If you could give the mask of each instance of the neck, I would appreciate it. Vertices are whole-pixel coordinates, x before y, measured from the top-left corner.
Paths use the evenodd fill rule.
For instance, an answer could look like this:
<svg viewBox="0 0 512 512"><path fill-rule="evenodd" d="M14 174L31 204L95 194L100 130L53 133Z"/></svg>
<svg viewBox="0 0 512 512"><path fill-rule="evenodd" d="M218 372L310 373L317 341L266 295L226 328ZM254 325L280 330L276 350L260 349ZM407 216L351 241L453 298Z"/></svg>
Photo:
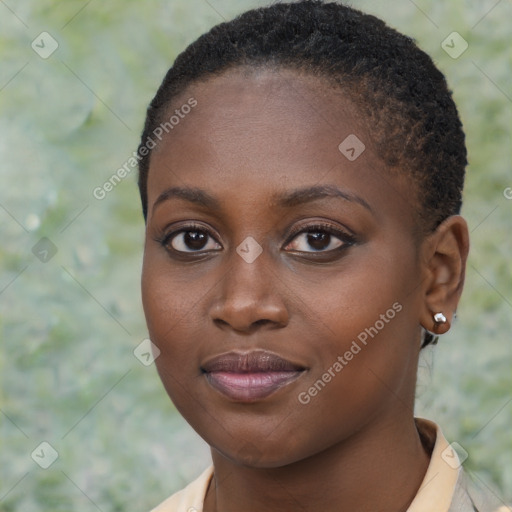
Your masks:
<svg viewBox="0 0 512 512"><path fill-rule="evenodd" d="M383 512L405 511L412 501L425 475L429 462L429 456L423 447L413 418L407 410L408 417L382 419L325 451L298 462L277 468L254 468L239 466L212 449L215 473L205 500L204 512L227 512L243 510L247 512L281 512L298 509L328 512L351 510L362 512L379 510Z"/></svg>

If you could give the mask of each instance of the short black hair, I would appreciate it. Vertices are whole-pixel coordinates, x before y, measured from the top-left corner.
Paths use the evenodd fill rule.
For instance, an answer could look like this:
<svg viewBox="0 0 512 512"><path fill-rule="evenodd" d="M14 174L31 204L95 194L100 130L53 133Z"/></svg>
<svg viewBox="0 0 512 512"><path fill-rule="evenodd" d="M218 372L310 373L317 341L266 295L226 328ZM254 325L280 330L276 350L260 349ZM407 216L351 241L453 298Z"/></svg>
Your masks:
<svg viewBox="0 0 512 512"><path fill-rule="evenodd" d="M419 49L413 39L396 31L377 18L343 4L318 0L300 0L296 2L279 3L245 12L231 21L217 25L186 48L175 60L149 106L138 152L139 164L138 182L144 217L147 218L147 183L151 152L147 150L147 143L154 131L163 121L172 101L190 85L238 67L261 67L291 69L324 79L343 90L359 109L371 135L373 147L388 168L410 177L418 200L419 230L424 234L431 232L446 218L460 212L467 156L465 137L456 107L444 76L426 53ZM424 345L434 340L428 333Z"/></svg>

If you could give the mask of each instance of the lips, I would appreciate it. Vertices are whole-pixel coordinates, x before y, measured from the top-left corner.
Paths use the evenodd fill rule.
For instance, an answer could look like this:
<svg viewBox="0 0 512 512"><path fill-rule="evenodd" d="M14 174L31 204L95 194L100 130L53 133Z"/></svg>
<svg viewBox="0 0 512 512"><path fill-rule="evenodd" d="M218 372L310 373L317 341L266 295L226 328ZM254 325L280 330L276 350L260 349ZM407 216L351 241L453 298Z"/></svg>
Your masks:
<svg viewBox="0 0 512 512"><path fill-rule="evenodd" d="M292 383L305 371L305 367L282 358L271 352L257 350L245 353L233 352L225 353L208 360L202 365L201 369L210 385L219 392L230 399L241 402L253 402L265 398L281 388Z"/></svg>

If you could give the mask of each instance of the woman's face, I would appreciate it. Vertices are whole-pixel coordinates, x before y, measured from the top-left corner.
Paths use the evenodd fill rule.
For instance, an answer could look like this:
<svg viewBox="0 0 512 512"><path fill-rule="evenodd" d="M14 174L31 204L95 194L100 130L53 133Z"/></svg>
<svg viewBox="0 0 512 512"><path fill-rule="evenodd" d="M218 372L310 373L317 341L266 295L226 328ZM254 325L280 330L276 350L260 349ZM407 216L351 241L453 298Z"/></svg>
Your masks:
<svg viewBox="0 0 512 512"><path fill-rule="evenodd" d="M292 71L255 71L249 76L236 70L189 88L173 105L169 117L192 97L198 102L182 116L152 155L148 183L148 218L142 280L143 303L151 340L162 351L155 362L166 390L183 416L209 444L231 460L260 467L277 467L314 455L365 430L382 428L411 417L420 334L419 316L422 302L421 267L414 238L416 195L409 180L388 174L372 147L369 132L353 104L318 78L300 76Z"/></svg>

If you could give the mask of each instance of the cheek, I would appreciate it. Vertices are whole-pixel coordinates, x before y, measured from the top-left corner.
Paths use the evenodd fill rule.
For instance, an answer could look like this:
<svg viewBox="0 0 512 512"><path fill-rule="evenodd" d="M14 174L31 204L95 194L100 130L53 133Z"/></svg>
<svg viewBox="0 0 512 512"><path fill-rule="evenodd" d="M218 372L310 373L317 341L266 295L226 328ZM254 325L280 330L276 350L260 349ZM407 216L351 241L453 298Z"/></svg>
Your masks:
<svg viewBox="0 0 512 512"><path fill-rule="evenodd" d="M146 250L142 270L141 288L143 308L150 333L155 336L154 342L159 340L163 346L159 349L171 350L179 349L180 340L185 341L187 337L194 338L194 332L205 322L205 315L199 312L200 305L202 300L214 282L208 274L203 271L203 275L196 273L191 274L191 270L184 271L177 267L169 264L167 256L158 249L152 248Z"/></svg>
<svg viewBox="0 0 512 512"><path fill-rule="evenodd" d="M351 436L380 417L401 413L410 403L411 392L414 388L417 355L420 346L414 342L418 332L414 322L410 322L411 308L394 299L399 295L393 293L377 301L363 294L359 298L353 292L350 303L354 307L346 314L349 305L341 295L333 296L322 304L315 304L316 309L311 309L311 315L325 323L324 332L329 334L315 338L315 364L297 391L296 402L291 415L273 431L271 436L261 442L272 443L272 451L278 459L291 461L290 456L297 460L319 452ZM294 432L293 439L289 439L290 431Z"/></svg>
<svg viewBox="0 0 512 512"><path fill-rule="evenodd" d="M317 350L322 353L320 363L313 368L299 401L307 406L313 403L315 409L322 410L333 418L337 416L335 410L339 411L340 424L348 418L356 424L366 416L371 415L400 396L405 400L404 392L408 387L409 379L414 373L414 362L420 346L415 344L415 329L405 317L407 313L403 305L395 301L390 307L384 308L376 316L373 311L358 318L354 313L352 322L344 320L338 323L331 323L330 327L339 333L337 339L326 340Z"/></svg>
<svg viewBox="0 0 512 512"><path fill-rule="evenodd" d="M372 415L398 400L409 401L410 389L414 389L416 364L419 348L416 295L410 291L416 279L416 270L409 262L403 261L393 265L365 265L365 271L334 277L329 282L329 286L323 290L312 288L310 293L317 299L311 302L308 315L320 327L313 332L305 330L315 347L313 354L314 363L298 399L304 407L303 417L315 412L325 419L325 429L329 430L328 423L350 426L366 421Z"/></svg>
<svg viewBox="0 0 512 512"><path fill-rule="evenodd" d="M158 372L165 388L171 399L179 409L193 380L199 376L199 356L196 350L195 344L189 341L199 335L200 323L194 308L199 300L194 289L181 282L179 278L169 271L168 265L162 264L157 257L146 254L144 260L141 285L143 306L150 339L160 349L160 354L155 361Z"/></svg>

